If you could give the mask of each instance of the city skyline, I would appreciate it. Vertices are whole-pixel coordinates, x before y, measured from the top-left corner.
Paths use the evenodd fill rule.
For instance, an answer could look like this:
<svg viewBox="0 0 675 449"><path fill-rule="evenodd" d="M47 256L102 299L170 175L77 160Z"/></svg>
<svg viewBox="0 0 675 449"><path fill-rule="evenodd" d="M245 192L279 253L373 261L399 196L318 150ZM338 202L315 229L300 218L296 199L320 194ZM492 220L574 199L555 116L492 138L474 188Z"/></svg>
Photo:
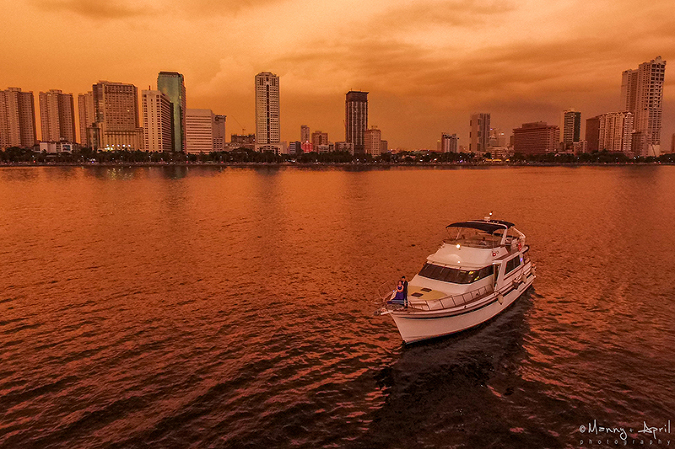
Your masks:
<svg viewBox="0 0 675 449"><path fill-rule="evenodd" d="M621 73L659 55L666 61L675 57L674 20L669 1L652 1L649 11L630 8L627 2L558 2L554 5L514 4L434 2L372 4L351 8L352 2L343 1L324 6L292 1L254 1L234 7L225 5L214 11L206 0L165 8L150 0L138 3L121 0L98 7L79 0L62 1L40 0L4 3L0 9L15 18L5 29L6 43L0 51L7 69L0 76L0 89L14 86L36 93L56 88L74 95L87 92L92 83L103 78L144 87L153 85L159 70L175 70L185 75L190 108L208 108L233 118L231 132L255 129L252 77L260 71L272 71L282 78L281 102L284 110L281 122L281 140L293 141L302 123L336 136L343 134L343 94L350 90L371 91L370 120L386 133L391 147L434 149L441 132L457 133L462 146L469 144L467 119L473 111L490 111L494 125L507 131L532 120L558 124L561 111L572 107L582 112L582 129L585 118L619 109ZM675 132L675 78L666 74L662 141ZM21 31L43 21L65 25L50 32L49 39ZM291 33L284 20L308 18L309 25ZM204 43L218 41L218 47ZM55 69L43 71L45 64Z"/></svg>
<svg viewBox="0 0 675 449"><path fill-rule="evenodd" d="M605 118L614 117L617 113L605 113L587 120L586 141L580 141L581 121L580 112L573 109L562 111L560 127L556 127L561 140L559 149L543 141L538 144L547 147L546 152L572 150L576 153L596 150L598 145L588 140L600 125L600 135L590 138L604 142L600 147L615 152L617 143L624 154L638 156L657 155L663 152L675 152L675 147L660 147L663 89L666 62L659 55L653 60L640 64L638 69L630 69L623 72L620 96L621 107L630 117L630 122L625 122L619 127L632 134L628 137L613 136L616 126L605 122ZM185 118L186 92L182 73L161 71L158 76L158 84L170 97L159 91L143 91L142 105L143 113L143 123L146 133L140 148L152 151L169 151L176 140L183 141L183 126L174 127L175 120L182 124ZM279 114L279 77L269 72L263 72L256 75L256 95L257 133L264 137L265 147L256 144L258 151L286 152L290 147L286 141L281 141ZM71 136L60 138L64 142L75 142L73 99L72 94L63 94L61 90L51 90L47 93L40 92L40 118L42 133L41 139L46 142L55 142L54 131L60 120L73 128L72 132L60 131ZM520 149L517 145L510 150L506 148L505 135L500 128L490 126L490 113L475 113L470 116L469 153L475 146L477 155L486 153L481 148L492 149L501 157L506 157L509 151L518 152L524 150L522 138ZM101 148L101 138L105 138L105 130L108 126L101 127L101 123L90 123L100 105L102 97L94 101L99 85L115 84L130 87L137 96L137 88L133 85L101 81L93 87L94 91L78 95L80 127L80 140L83 144ZM163 95L173 112L166 112L172 117L160 125L159 110L152 112L152 125L148 121L148 105L145 94L151 92ZM345 138L350 141L350 126L354 128L350 102L358 98L364 102L363 122L356 128L367 127L367 92L351 91L346 94ZM225 115L216 115L209 109L194 109L194 111L208 111L212 117L213 134L207 139L212 142L212 149L225 148ZM159 132L157 126L167 126L173 137L162 145L150 144L160 136L150 136ZM388 141L378 139L377 152L373 149L373 141L369 144L366 153L374 155L389 150ZM137 143L129 144L127 135L116 146L103 145L107 150L116 147L136 148ZM113 121L129 119L124 116L138 109L138 105L129 108L123 107L118 112L122 114ZM312 144L305 138L301 138L303 152L312 151ZM32 91L21 94L31 98L30 115L35 119L32 103L34 95ZM643 115L643 126L633 126L633 117ZM599 125L593 124L593 131L589 133L588 123L599 118ZM301 135L309 134L309 126L301 125ZM437 143L437 148L446 147L443 143L444 132ZM604 123L612 130L609 134L601 129ZM298 142L291 141L293 152L298 150ZM359 153L363 150L352 146L349 151ZM0 130L4 138L9 138L8 130ZM8 92L20 92L21 88L9 88ZM314 142L315 147L327 151L328 145L324 148ZM522 129L514 129L513 142L517 140L515 134ZM452 134L456 145L460 139ZM48 107L50 97L56 99ZM275 142L267 142L273 134ZM99 111L96 122L100 121L101 115ZM279 145L267 148L270 143ZM197 152L195 147L187 152ZM159 98L153 98L153 102L159 102ZM199 145L199 151L207 150ZM459 146L460 152L467 149ZM8 121L12 116L4 115ZM327 144L327 133L323 133ZM378 128L373 125L369 131ZM118 109L115 105L110 111ZM636 111L632 116L630 111ZM525 123L524 128L530 127Z"/></svg>
<svg viewBox="0 0 675 449"><path fill-rule="evenodd" d="M178 87L163 88L175 96L175 103L163 92L156 90L142 90L141 106L124 101L114 106L108 105L102 90L96 95L102 86L119 86L138 98L137 88L130 84L101 81L93 86L93 91L78 95L79 111L80 139L75 139L74 103L72 94L65 94L60 90L39 93L39 110L33 110L32 102L34 95L33 91L20 93L31 100L31 107L24 112L29 112L34 122L39 118L43 136L35 141L53 142L58 141L52 134L58 134L59 121L63 121L72 131L60 131L72 137L60 137L62 142L79 143L105 149L125 148L155 151L171 151L176 137L186 135L180 128L176 129L174 120L176 109L179 123L185 118L181 105L185 105L186 93L182 75L176 72L159 72L158 86L163 75L179 79ZM547 148L545 152L572 151L576 153L597 150L598 145L592 143L593 139L605 142L599 147L607 150L624 152L629 156L647 156L645 148L636 150L636 142L646 143L647 139L639 139L645 132L633 126L635 114L629 112L642 109L654 112L645 113L644 125L649 126L651 138L649 143L656 143L656 155L675 151L675 145L660 147L660 143L664 71L666 63L660 56L654 60L641 63L638 70L623 71L620 99L624 112L601 114L586 120L586 140L580 142L581 126L581 113L573 108L562 111L560 126L549 125L556 128L560 139L560 147L541 142ZM264 137L264 148L256 145L257 151L273 151L278 154L287 151L289 144L302 144L302 151L308 152L320 145L328 145L328 134L320 131L312 133L312 143L308 139L310 128L306 125L301 125L301 141L281 141L279 122L279 77L269 72L261 72L255 76L257 125L256 133ZM506 135L497 127L490 126L490 113L475 113L470 115L469 148L458 145L458 150L483 154L493 149L502 157L508 153L505 141ZM350 140L350 128L363 128L360 133L365 133L368 119L367 104L367 92L351 91L346 94L345 139ZM211 150L225 149L225 115L214 115L210 109L200 109L192 108L193 112L207 110L211 117L208 128L215 132L206 139L212 142ZM114 122L118 128L118 121L127 122L142 109L142 128L124 129L125 137L114 145L104 144L106 130L111 131L110 125ZM623 131L629 134L623 137L614 124L602 132L602 124L607 120L613 120L616 115L630 115L630 122L621 122ZM348 149L352 152L376 155L390 149L387 141L378 139L377 154L373 149L373 143L364 146L370 149ZM364 103L364 109L356 127L351 104L357 100ZM127 142L129 132L133 132L145 130L145 137L140 144ZM516 135L522 128L514 128L510 151L520 152L523 148L513 147ZM441 139L437 141L437 150L446 151L443 140L448 133L443 132ZM160 95L165 98L166 111L159 112ZM206 147L199 145L199 151L194 147L185 151L191 153L207 151ZM157 103L157 111L149 106L148 94L153 94L152 104ZM601 125L594 125L591 132L588 123L599 118ZM541 121L522 125L527 129L536 124L547 124ZM162 139L160 128L166 128L169 135ZM13 87L4 92L21 92L20 88ZM9 138L11 134L0 129L2 137ZM600 126L600 136L590 137L595 131ZM641 85L635 82L639 77L646 87L636 88ZM321 143L314 142L316 134L321 134ZM122 115L107 117L113 110ZM454 145L458 144L459 138L453 133ZM649 73L642 75L643 67L648 67ZM374 124L368 131L379 130ZM102 126L102 120L111 124ZM236 132L231 134L233 144ZM273 147L266 148L270 144L280 144ZM162 144L157 143L157 139L164 140ZM168 115L163 120L159 115ZM637 98L643 98L639 104Z"/></svg>

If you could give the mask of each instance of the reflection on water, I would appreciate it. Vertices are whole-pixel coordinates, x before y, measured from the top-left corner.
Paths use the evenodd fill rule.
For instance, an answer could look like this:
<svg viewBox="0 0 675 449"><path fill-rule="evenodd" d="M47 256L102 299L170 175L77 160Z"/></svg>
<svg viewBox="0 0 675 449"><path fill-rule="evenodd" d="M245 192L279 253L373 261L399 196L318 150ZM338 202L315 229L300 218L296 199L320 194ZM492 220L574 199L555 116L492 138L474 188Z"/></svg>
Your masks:
<svg viewBox="0 0 675 449"><path fill-rule="evenodd" d="M471 447L488 447L499 441L503 447L508 440L515 448L528 446L528 439L519 436L526 431L542 445L556 444L541 426L541 419L532 420L511 411L523 396L532 395L526 383L514 375L527 357L523 348L524 336L530 331L524 316L538 296L531 291L504 313L484 325L456 336L439 339L404 348L394 363L382 369L376 375L378 386L386 392L386 404L374 414L373 424L357 445L365 447L386 447L390 446L411 447L423 446L442 447L456 447L471 442ZM522 428L521 432L511 434L510 428ZM406 420L402 426L401 417Z"/></svg>
<svg viewBox="0 0 675 449"><path fill-rule="evenodd" d="M671 167L613 167L450 169L261 168L168 166L164 167L7 168L0 170L0 383L0 447L318 447L574 447L582 437L578 427L594 419L610 424L630 426L672 419L675 397L670 371L675 358L672 331L675 266L675 236L670 230L675 219L675 170ZM449 222L482 216L492 209L496 217L513 221L527 235L538 270L534 289L492 322L458 336L405 347L390 319L372 316L378 286L403 274L413 275L440 243Z"/></svg>

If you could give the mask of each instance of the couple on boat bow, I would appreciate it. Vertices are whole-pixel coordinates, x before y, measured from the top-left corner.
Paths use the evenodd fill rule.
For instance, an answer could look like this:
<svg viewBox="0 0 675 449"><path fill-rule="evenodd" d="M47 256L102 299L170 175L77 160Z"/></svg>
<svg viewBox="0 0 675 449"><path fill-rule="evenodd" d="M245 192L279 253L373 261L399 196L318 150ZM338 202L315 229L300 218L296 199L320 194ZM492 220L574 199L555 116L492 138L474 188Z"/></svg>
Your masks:
<svg viewBox="0 0 675 449"><path fill-rule="evenodd" d="M406 276L402 276L397 285L395 292L394 298L387 302L391 304L395 304L404 305L406 308L408 305L407 295L408 291L408 283L405 277Z"/></svg>

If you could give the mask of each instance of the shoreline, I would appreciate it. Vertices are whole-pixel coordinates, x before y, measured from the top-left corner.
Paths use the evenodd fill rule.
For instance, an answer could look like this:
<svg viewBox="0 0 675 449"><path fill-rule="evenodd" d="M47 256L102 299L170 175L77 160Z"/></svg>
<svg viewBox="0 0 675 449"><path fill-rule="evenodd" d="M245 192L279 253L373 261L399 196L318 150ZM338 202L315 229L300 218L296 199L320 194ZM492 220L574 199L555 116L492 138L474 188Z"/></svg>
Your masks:
<svg viewBox="0 0 675 449"><path fill-rule="evenodd" d="M336 162L311 162L305 163L293 162L199 162L177 161L173 162L91 162L84 163L78 162L60 162L40 163L20 162L8 163L0 162L0 168L29 167L167 167L175 166L186 167L300 167L304 168L313 167L385 168L398 167L475 167L479 168L500 167L553 167L566 166L570 167L585 166L644 166L675 165L675 163L654 161L655 162L518 162L431 162L407 163L373 162L346 163Z"/></svg>

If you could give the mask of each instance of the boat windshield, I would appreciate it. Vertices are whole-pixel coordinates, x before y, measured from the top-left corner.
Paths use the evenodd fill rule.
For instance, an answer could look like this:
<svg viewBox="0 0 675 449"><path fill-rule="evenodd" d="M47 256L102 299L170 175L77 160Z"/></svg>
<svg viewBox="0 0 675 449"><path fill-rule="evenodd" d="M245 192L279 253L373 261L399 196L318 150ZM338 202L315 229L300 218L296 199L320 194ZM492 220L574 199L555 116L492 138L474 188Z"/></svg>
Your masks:
<svg viewBox="0 0 675 449"><path fill-rule="evenodd" d="M499 228L492 233L484 230L467 227L453 227L447 227L449 238L445 240L446 243L457 244L470 247L489 248L494 248L500 245L504 228Z"/></svg>

